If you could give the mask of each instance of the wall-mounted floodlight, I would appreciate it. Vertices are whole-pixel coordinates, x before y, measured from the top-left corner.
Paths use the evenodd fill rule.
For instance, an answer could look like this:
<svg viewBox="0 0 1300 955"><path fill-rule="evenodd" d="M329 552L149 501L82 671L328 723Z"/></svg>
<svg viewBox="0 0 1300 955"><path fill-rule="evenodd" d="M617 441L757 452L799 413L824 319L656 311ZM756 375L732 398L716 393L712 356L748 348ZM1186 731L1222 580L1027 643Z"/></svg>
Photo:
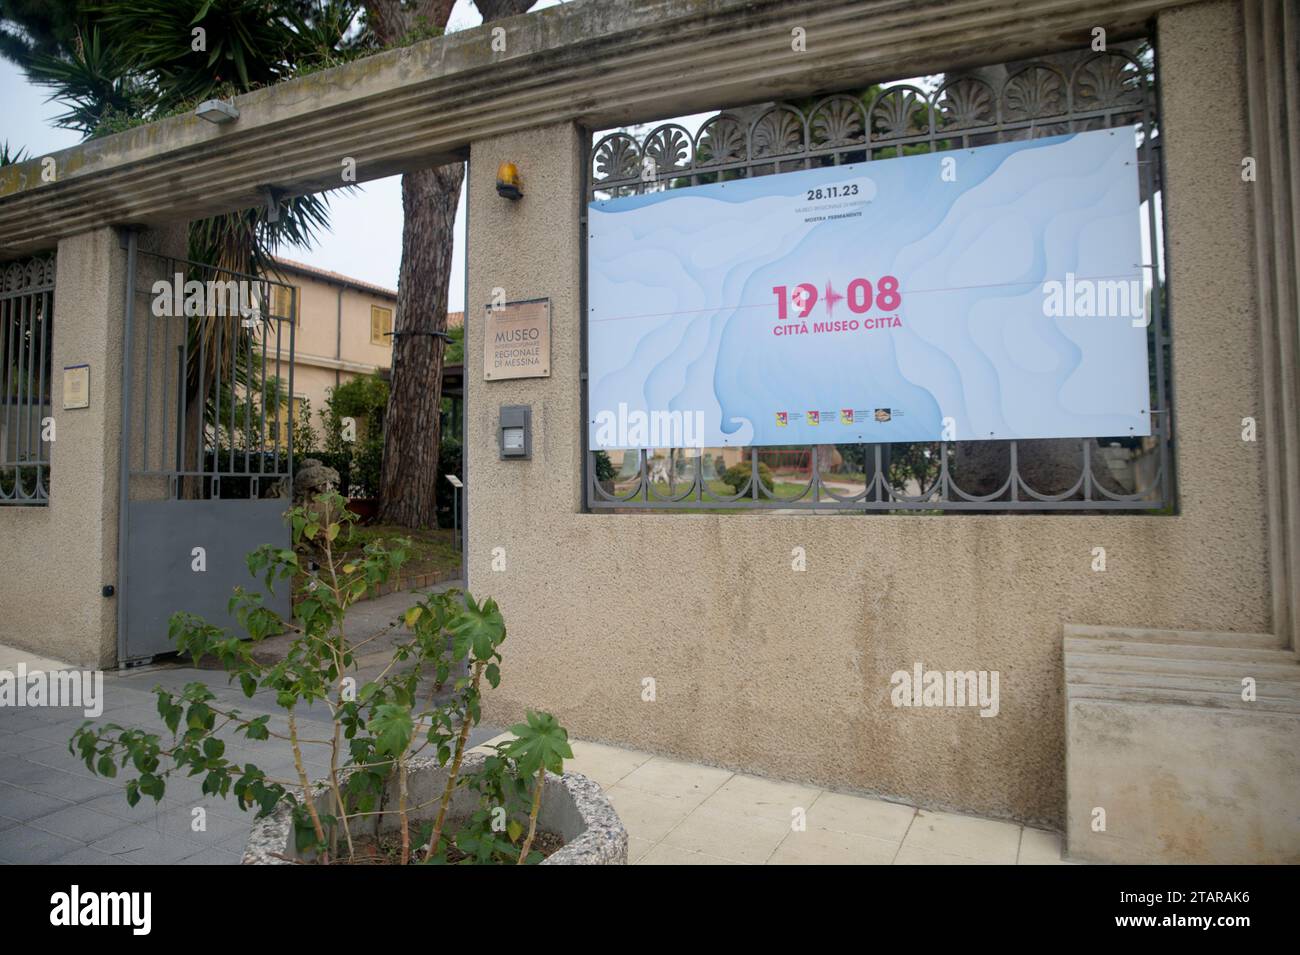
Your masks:
<svg viewBox="0 0 1300 955"><path fill-rule="evenodd" d="M232 122L238 119L239 111L232 103L217 99L201 102L194 111L197 116L215 124L222 124Z"/></svg>

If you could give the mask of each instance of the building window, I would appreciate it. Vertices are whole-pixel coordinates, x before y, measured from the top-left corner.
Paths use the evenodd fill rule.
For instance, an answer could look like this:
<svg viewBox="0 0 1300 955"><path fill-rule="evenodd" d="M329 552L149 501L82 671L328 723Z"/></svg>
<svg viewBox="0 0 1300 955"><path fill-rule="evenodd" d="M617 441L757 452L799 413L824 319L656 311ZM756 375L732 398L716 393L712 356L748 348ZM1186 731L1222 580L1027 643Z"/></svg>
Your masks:
<svg viewBox="0 0 1300 955"><path fill-rule="evenodd" d="M274 317L285 319L294 318L297 324L300 320L300 316L294 314L294 307L295 301L300 299L298 287L275 284L272 288L272 313Z"/></svg>
<svg viewBox="0 0 1300 955"><path fill-rule="evenodd" d="M55 382L51 330L53 311L55 259L51 256L0 265L0 505L48 505L50 493L50 444L54 438L52 423L56 396L61 394L64 408L88 407L89 370L83 366L64 367L59 381Z"/></svg>
<svg viewBox="0 0 1300 955"><path fill-rule="evenodd" d="M391 308L371 305L371 344L387 346L391 344L392 320L393 312Z"/></svg>

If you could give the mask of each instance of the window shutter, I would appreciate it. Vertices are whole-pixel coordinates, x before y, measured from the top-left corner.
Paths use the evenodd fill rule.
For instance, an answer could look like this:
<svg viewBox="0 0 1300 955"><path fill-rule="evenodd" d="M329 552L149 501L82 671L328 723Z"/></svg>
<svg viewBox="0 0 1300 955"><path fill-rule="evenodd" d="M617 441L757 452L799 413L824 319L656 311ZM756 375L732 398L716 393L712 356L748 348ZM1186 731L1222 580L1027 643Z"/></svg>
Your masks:
<svg viewBox="0 0 1300 955"><path fill-rule="evenodd" d="M372 344L386 345L391 344L389 334L392 329L392 309L371 305L371 340Z"/></svg>
<svg viewBox="0 0 1300 955"><path fill-rule="evenodd" d="M292 317L295 287L288 287L275 284L272 288L272 310L275 316L286 320Z"/></svg>

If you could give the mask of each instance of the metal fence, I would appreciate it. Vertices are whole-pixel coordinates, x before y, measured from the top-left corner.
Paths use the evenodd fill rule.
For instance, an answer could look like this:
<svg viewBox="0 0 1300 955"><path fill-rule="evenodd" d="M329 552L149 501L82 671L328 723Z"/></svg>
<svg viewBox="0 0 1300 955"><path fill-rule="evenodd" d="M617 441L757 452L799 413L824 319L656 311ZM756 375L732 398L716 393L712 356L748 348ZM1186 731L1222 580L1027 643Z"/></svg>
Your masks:
<svg viewBox="0 0 1300 955"><path fill-rule="evenodd" d="M55 279L55 257L46 256L0 265L0 379L2 406L0 410L0 505L48 505L50 493L49 441L52 437L52 344L51 333Z"/></svg>
<svg viewBox="0 0 1300 955"><path fill-rule="evenodd" d="M164 277L148 287L133 283L126 346L128 358L124 374L122 447L127 479L123 494L142 489L144 496L194 499L288 497L287 484L293 474L293 358L297 305L293 286L262 276L248 275L185 260L139 251L143 274Z"/></svg>
<svg viewBox="0 0 1300 955"><path fill-rule="evenodd" d="M1150 362L1152 437L804 446L783 449L805 453L777 459L797 462L792 475L770 467L772 449L716 449L630 451L620 464L587 447L584 427L586 503L590 509L788 509L884 511L1172 510L1174 504L1169 336L1159 260L1163 247L1158 206L1160 155L1155 92L1155 50L1139 42L1106 52L1081 51L1033 62L948 74L934 90L908 85L830 95L819 100L722 111L693 132L678 123L664 123L641 136L622 130L602 136L592 146L586 172L588 201L777 173L1129 125L1139 126L1139 182L1154 262L1141 263L1150 273L1148 348ZM584 415L586 419L586 347L583 343Z"/></svg>

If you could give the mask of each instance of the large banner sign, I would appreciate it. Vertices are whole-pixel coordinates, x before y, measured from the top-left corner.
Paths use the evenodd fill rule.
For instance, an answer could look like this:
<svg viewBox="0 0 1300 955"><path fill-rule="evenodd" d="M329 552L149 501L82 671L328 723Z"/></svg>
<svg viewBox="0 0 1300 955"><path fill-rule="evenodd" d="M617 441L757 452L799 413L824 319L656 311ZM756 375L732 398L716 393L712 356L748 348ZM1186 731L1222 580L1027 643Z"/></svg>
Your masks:
<svg viewBox="0 0 1300 955"><path fill-rule="evenodd" d="M591 448L613 448L960 440L1150 435L1145 304L1135 129L1124 128L780 174L594 202L589 207L588 285L588 368Z"/></svg>

